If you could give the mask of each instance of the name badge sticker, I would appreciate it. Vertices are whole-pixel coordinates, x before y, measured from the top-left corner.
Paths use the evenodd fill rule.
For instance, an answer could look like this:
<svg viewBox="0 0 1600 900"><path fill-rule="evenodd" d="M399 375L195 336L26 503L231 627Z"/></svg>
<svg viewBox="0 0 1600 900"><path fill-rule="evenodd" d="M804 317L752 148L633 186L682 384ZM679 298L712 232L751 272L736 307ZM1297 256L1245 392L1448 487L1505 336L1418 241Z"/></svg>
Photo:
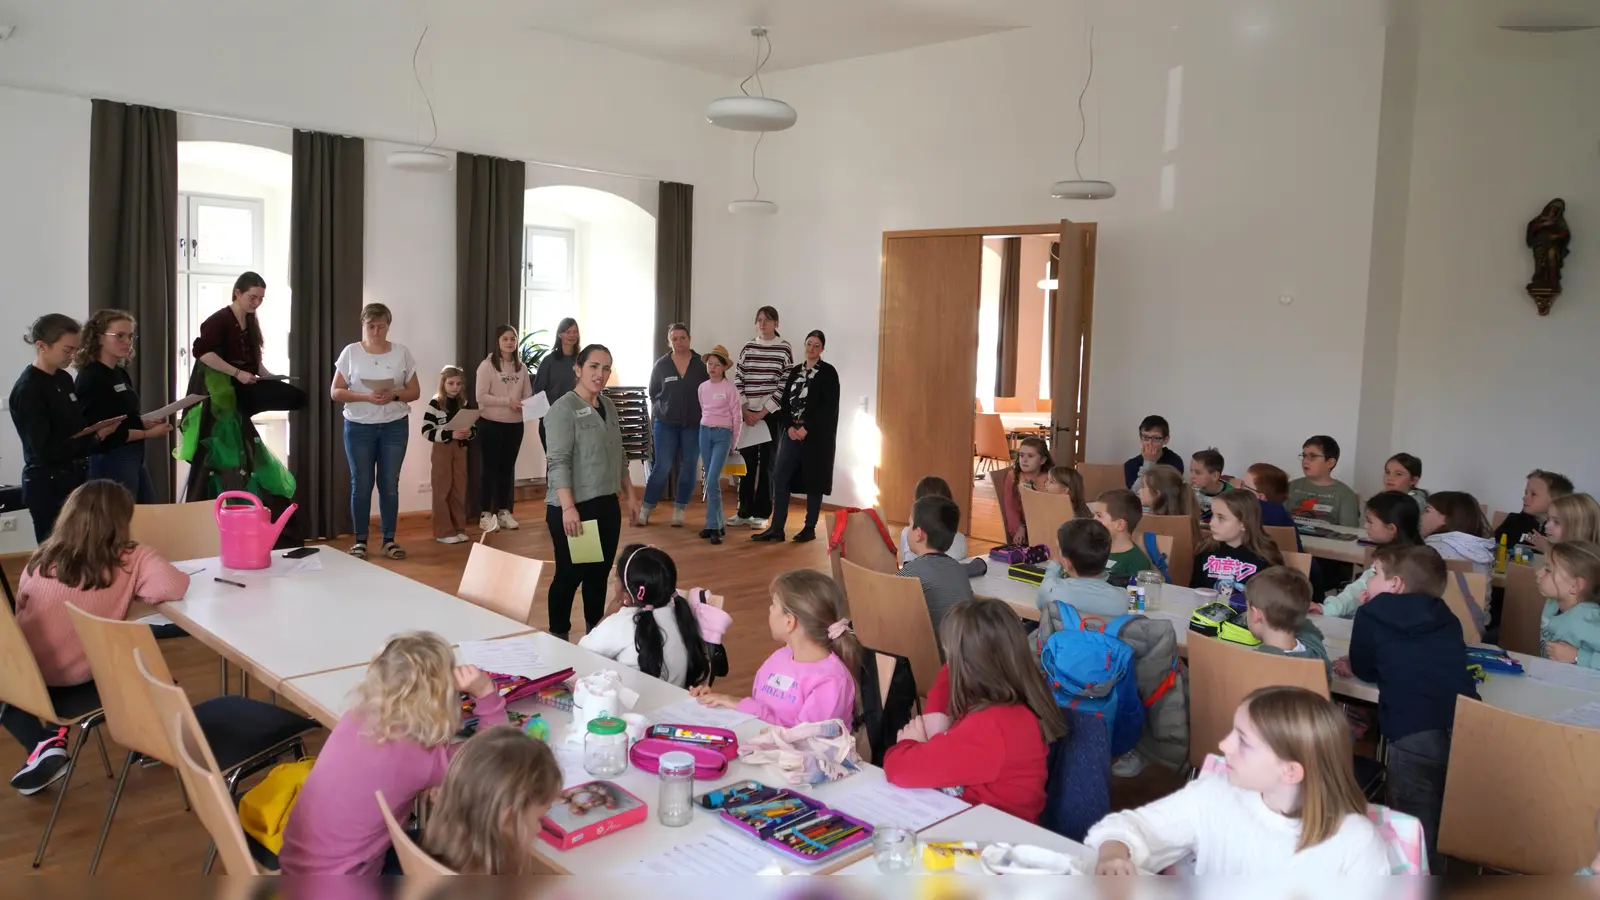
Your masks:
<svg viewBox="0 0 1600 900"><path fill-rule="evenodd" d="M768 678L768 686L781 693L789 693L795 684L795 681L793 677L779 673L775 673Z"/></svg>
<svg viewBox="0 0 1600 900"><path fill-rule="evenodd" d="M125 392L128 386L126 384L118 383L113 388L114 392Z"/></svg>
<svg viewBox="0 0 1600 900"><path fill-rule="evenodd" d="M587 416L594 415L594 409L586 406L575 412L575 418L582 418Z"/></svg>

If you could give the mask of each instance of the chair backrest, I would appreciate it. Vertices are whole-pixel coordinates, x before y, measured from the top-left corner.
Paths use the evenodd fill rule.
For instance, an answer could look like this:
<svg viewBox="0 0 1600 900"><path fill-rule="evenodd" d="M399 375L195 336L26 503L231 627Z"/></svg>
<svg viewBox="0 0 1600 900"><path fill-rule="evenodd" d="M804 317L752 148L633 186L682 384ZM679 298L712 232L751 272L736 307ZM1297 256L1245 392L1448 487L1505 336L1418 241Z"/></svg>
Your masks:
<svg viewBox="0 0 1600 900"><path fill-rule="evenodd" d="M1501 510L1496 510L1490 520L1491 528L1497 531L1509 515L1507 511Z"/></svg>
<svg viewBox="0 0 1600 900"><path fill-rule="evenodd" d="M1010 449L1004 426L999 415L990 413L976 415L974 421L974 455L983 458L1010 461Z"/></svg>
<svg viewBox="0 0 1600 900"><path fill-rule="evenodd" d="M1310 554L1296 551L1283 551L1284 563L1285 565L1298 571L1302 574L1310 577L1312 557Z"/></svg>
<svg viewBox="0 0 1600 900"><path fill-rule="evenodd" d="M1037 490L1022 489L1019 493L1022 502L1024 521L1027 525L1031 544L1044 544L1050 548L1052 558L1059 558L1060 552L1057 538L1059 527L1076 516L1070 498L1063 494L1053 494Z"/></svg>
<svg viewBox="0 0 1600 900"><path fill-rule="evenodd" d="M157 678L151 671L141 650L135 649L133 653L134 664L159 722L170 722L176 719L180 720L185 728L203 735L186 692L173 681ZM213 771L221 771L208 744L202 736L195 759Z"/></svg>
<svg viewBox="0 0 1600 900"><path fill-rule="evenodd" d="M1470 560L1464 559L1445 559L1447 571L1468 573L1477 571L1476 564Z"/></svg>
<svg viewBox="0 0 1600 900"><path fill-rule="evenodd" d="M60 722L42 674L9 604L0 604L0 701L49 722Z"/></svg>
<svg viewBox="0 0 1600 900"><path fill-rule="evenodd" d="M375 797L403 872L409 878L433 879L458 874L439 862L419 847L398 823L382 791L376 791Z"/></svg>
<svg viewBox="0 0 1600 900"><path fill-rule="evenodd" d="M1264 686L1281 685L1304 687L1324 697L1331 695L1324 661L1264 653L1197 634L1190 634L1188 644L1190 683L1190 762L1197 769L1203 766L1206 756L1215 750L1233 727L1233 718L1238 706L1253 691Z"/></svg>
<svg viewBox="0 0 1600 900"><path fill-rule="evenodd" d="M1173 537L1173 545L1169 555L1169 578L1172 584L1188 586L1191 578L1195 553L1197 549L1194 520L1190 517L1182 515L1163 515L1147 514L1142 517L1140 525L1141 529Z"/></svg>
<svg viewBox="0 0 1600 900"><path fill-rule="evenodd" d="M545 562L504 551L480 542L473 544L456 595L470 603L527 624L538 590L538 584Z"/></svg>
<svg viewBox="0 0 1600 900"><path fill-rule="evenodd" d="M877 650L908 658L919 695L925 696L934 683L941 665L936 638L920 583L917 579L873 571L846 559L840 562L854 630L861 643Z"/></svg>
<svg viewBox="0 0 1600 900"><path fill-rule="evenodd" d="M214 501L200 501L184 503L136 505L130 527L130 540L148 546L165 559L175 561L214 557L220 554L220 537L214 516Z"/></svg>
<svg viewBox="0 0 1600 900"><path fill-rule="evenodd" d="M1488 575L1484 573L1463 573L1448 570L1446 589L1442 598L1461 622L1465 640L1470 644L1482 640L1482 617L1489 606ZM1471 604L1462 590L1463 583L1472 596ZM1475 604L1477 611L1472 610Z"/></svg>
<svg viewBox="0 0 1600 900"><path fill-rule="evenodd" d="M996 413L1007 412L1021 412L1021 402L1020 398L1014 397L995 397L993 409Z"/></svg>
<svg viewBox="0 0 1600 900"><path fill-rule="evenodd" d="M1052 400L1048 398L1041 398L1036 401L1035 409L1039 412L1052 412L1053 408Z"/></svg>
<svg viewBox="0 0 1600 900"><path fill-rule="evenodd" d="M1126 488L1122 464L1108 464L1079 463L1076 468L1084 483L1085 503L1092 503L1105 491Z"/></svg>
<svg viewBox="0 0 1600 900"><path fill-rule="evenodd" d="M1439 852L1471 862L1526 874L1569 875L1590 862L1595 854L1595 810L1600 807L1600 768L1593 764L1600 755L1600 730L1519 715L1460 696L1457 701L1438 844Z"/></svg>
<svg viewBox="0 0 1600 900"><path fill-rule="evenodd" d="M981 398L974 397L974 410L975 414L981 414L983 411L983 406Z"/></svg>
<svg viewBox="0 0 1600 900"><path fill-rule="evenodd" d="M832 545L831 534L829 552L832 575L848 596L849 589L843 578L841 563L847 554L850 562L876 572L894 574L899 570L898 550L888 544L871 516L862 510L834 513L836 529L838 515L845 515L845 523L840 542L836 546ZM881 511L874 510L878 520L882 521Z"/></svg>
<svg viewBox="0 0 1600 900"><path fill-rule="evenodd" d="M1503 649L1538 656L1541 650L1541 617L1545 600L1537 585L1537 569L1530 565L1507 564L1505 574L1504 597L1500 620L1499 643Z"/></svg>
<svg viewBox="0 0 1600 900"><path fill-rule="evenodd" d="M141 623L107 619L87 613L69 602L67 609L86 654L102 703L110 736L123 747L172 766L176 766L176 753L172 744L169 725L157 714L134 654L139 651L149 675L164 682L173 681L170 672L149 626Z"/></svg>
<svg viewBox="0 0 1600 900"><path fill-rule="evenodd" d="M1262 526L1263 532L1273 540L1279 551L1286 554L1290 552L1298 552L1297 532L1293 526Z"/></svg>

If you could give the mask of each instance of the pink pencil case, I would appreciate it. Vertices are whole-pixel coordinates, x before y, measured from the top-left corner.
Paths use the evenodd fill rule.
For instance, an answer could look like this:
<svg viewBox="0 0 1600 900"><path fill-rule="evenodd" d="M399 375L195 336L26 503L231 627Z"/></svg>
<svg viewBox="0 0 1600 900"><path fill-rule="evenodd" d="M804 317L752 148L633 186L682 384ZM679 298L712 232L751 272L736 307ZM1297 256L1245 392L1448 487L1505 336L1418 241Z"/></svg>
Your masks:
<svg viewBox="0 0 1600 900"><path fill-rule="evenodd" d="M659 772L661 755L670 752L687 752L695 759L695 780L710 780L725 776L730 762L738 757L738 743L736 735L730 730L712 727L663 724L651 727L644 738L634 743L630 751L630 760L634 766L651 773Z"/></svg>

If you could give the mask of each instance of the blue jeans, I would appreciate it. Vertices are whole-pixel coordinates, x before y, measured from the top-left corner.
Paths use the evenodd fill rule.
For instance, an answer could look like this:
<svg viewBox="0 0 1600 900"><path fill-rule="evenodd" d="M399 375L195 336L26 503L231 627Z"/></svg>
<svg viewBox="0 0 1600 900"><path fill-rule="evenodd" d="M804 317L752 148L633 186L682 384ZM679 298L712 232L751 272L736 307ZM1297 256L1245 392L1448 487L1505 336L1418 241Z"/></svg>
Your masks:
<svg viewBox="0 0 1600 900"><path fill-rule="evenodd" d="M145 459L145 445L143 441L133 441L106 453L92 454L89 459L88 473L89 479L107 479L118 482L129 491L137 504L153 504L157 501Z"/></svg>
<svg viewBox="0 0 1600 900"><path fill-rule="evenodd" d="M378 491L381 529L384 542L394 541L398 512L398 482L409 434L409 417L382 424L360 424L346 420L344 424L344 445L351 472L351 488L350 509L354 534L358 541L365 541L370 523L371 497L375 484Z"/></svg>
<svg viewBox="0 0 1600 900"><path fill-rule="evenodd" d="M706 529L720 531L724 529L720 474L732 445L732 433L729 428L703 426L699 428L699 454L704 463L706 491Z"/></svg>
<svg viewBox="0 0 1600 900"><path fill-rule="evenodd" d="M667 424L657 420L654 424L654 459L644 492L643 505L647 509L655 506L664 492L668 476L676 459L678 476L675 501L676 507L684 507L690 501L696 480L698 457L698 426L688 427Z"/></svg>

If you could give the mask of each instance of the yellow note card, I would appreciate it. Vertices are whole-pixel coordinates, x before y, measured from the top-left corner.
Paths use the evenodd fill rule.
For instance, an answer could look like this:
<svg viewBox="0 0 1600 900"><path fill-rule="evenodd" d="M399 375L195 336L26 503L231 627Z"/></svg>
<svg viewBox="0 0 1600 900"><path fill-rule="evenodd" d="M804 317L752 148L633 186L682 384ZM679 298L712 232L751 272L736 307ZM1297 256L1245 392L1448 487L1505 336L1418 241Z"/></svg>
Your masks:
<svg viewBox="0 0 1600 900"><path fill-rule="evenodd" d="M574 564L601 563L603 559L597 520L590 519L581 522L581 535L568 537L570 559Z"/></svg>

